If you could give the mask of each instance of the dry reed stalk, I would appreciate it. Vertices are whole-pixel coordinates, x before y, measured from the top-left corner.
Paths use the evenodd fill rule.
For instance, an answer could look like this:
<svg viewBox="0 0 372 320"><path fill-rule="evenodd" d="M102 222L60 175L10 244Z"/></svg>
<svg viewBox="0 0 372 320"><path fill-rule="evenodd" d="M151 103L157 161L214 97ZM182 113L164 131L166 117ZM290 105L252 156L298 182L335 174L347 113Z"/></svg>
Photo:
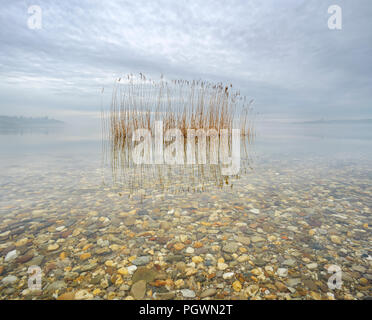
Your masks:
<svg viewBox="0 0 372 320"><path fill-rule="evenodd" d="M127 166L130 162L130 154L133 132L138 129L149 129L153 134L155 121L162 120L164 131L178 127L186 139L188 129L215 129L219 135L221 129L239 129L243 140L250 144L254 136L251 103L237 91L233 90L232 85L225 85L221 83L214 84L204 81L175 80L167 81L162 76L160 81L153 81L140 73L138 78L130 74L123 78L119 78L115 83L113 88L111 105L108 114L103 109L101 113L103 127L103 135L110 147L105 146L103 150L110 150L113 175L117 176L118 169L128 174ZM203 167L196 165L190 174L192 178L204 176L208 170L207 176L213 176L218 185L224 184L224 179L220 174L218 166ZM152 176L161 182L167 180L159 169L152 171ZM132 182L133 186L145 176L142 165L140 174L135 173L136 177ZM167 176L171 180L170 168L168 168ZM243 152L247 152L245 143Z"/></svg>

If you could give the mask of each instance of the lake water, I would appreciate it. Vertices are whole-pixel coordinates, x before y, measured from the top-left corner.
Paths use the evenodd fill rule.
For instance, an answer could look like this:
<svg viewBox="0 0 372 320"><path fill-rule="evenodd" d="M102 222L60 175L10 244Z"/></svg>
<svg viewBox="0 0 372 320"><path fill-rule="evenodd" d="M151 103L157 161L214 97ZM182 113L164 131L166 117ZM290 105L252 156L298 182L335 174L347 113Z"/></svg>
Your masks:
<svg viewBox="0 0 372 320"><path fill-rule="evenodd" d="M110 163L110 155L103 153L99 121L81 125L67 125L62 129L0 134L0 299L277 299L364 299L371 295L372 265L371 238L372 178L372 124L295 124L265 121L257 122L254 143L247 144L248 156L243 159L240 175L226 181L211 171L167 168L141 170L131 167L120 171L121 184L113 184ZM29 266L39 266L41 285L35 290L29 286Z"/></svg>

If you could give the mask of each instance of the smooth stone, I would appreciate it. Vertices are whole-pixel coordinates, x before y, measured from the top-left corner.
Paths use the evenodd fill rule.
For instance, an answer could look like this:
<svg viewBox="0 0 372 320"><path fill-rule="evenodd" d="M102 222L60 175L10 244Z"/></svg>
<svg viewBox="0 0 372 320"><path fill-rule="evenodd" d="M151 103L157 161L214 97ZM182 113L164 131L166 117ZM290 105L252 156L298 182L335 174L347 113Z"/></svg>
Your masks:
<svg viewBox="0 0 372 320"><path fill-rule="evenodd" d="M133 264L137 266L140 266L148 264L151 260L151 257L149 256L141 256L139 257L138 257L132 261L132 265Z"/></svg>
<svg viewBox="0 0 372 320"><path fill-rule="evenodd" d="M75 293L75 300L89 300L93 298L93 294L91 294L86 290L80 290Z"/></svg>
<svg viewBox="0 0 372 320"><path fill-rule="evenodd" d="M200 298L204 298L214 296L216 293L217 292L216 289L212 288L210 288L204 291L200 294Z"/></svg>
<svg viewBox="0 0 372 320"><path fill-rule="evenodd" d="M27 254L22 256L21 256L16 259L16 262L19 263L25 263L29 261L33 258L33 254Z"/></svg>
<svg viewBox="0 0 372 320"><path fill-rule="evenodd" d="M180 261L184 260L184 256L182 255L170 255L166 258L166 262L171 263Z"/></svg>
<svg viewBox="0 0 372 320"><path fill-rule="evenodd" d="M183 296L183 297L188 298L192 298L196 297L196 295L194 291L189 289L184 289L180 290Z"/></svg>
<svg viewBox="0 0 372 320"><path fill-rule="evenodd" d="M255 260L254 263L256 265L260 267L262 267L266 265L266 262L263 260L259 258Z"/></svg>
<svg viewBox="0 0 372 320"><path fill-rule="evenodd" d="M353 265L352 268L354 270L361 273L365 273L366 271L366 270L363 266L357 265Z"/></svg>
<svg viewBox="0 0 372 320"><path fill-rule="evenodd" d="M339 237L335 235L331 235L330 238L332 242L336 244L340 244L342 243L342 239Z"/></svg>
<svg viewBox="0 0 372 320"><path fill-rule="evenodd" d="M93 270L97 267L97 263L92 263L90 264L89 264L81 266L80 270L83 272L85 272Z"/></svg>
<svg viewBox="0 0 372 320"><path fill-rule="evenodd" d="M313 270L311 269L316 269L318 266L318 264L316 263L311 263L306 265L308 269Z"/></svg>
<svg viewBox="0 0 372 320"><path fill-rule="evenodd" d="M151 282L155 280L158 274L154 269L149 269L146 267L139 267L134 273L132 279L133 283L137 282L141 280L145 280L147 282Z"/></svg>
<svg viewBox="0 0 372 320"><path fill-rule="evenodd" d="M137 266L133 265L129 266L127 268L129 274L132 274L137 270Z"/></svg>
<svg viewBox="0 0 372 320"><path fill-rule="evenodd" d="M222 271L228 268L228 265L225 263L219 262L217 265L218 270Z"/></svg>
<svg viewBox="0 0 372 320"><path fill-rule="evenodd" d="M288 269L286 268L278 268L277 271L278 276L281 277L287 277L288 273Z"/></svg>
<svg viewBox="0 0 372 320"><path fill-rule="evenodd" d="M144 280L140 280L133 284L131 289L131 293L134 298L138 300L138 299L142 299L145 295L146 291L146 281Z"/></svg>
<svg viewBox="0 0 372 320"><path fill-rule="evenodd" d="M3 278L2 281L5 285L12 284L18 280L19 279L15 276L11 275L8 276Z"/></svg>
<svg viewBox="0 0 372 320"><path fill-rule="evenodd" d="M42 263L44 259L44 256L43 255L39 255L39 256L34 257L32 260L26 263L27 266L33 266L31 265L41 266Z"/></svg>
<svg viewBox="0 0 372 320"><path fill-rule="evenodd" d="M260 212L260 210L258 209L252 208L254 209L250 209L250 213L251 212L255 214L259 214Z"/></svg>
<svg viewBox="0 0 372 320"><path fill-rule="evenodd" d="M301 279L299 278L290 278L292 279L288 279L286 282L286 284L290 287L294 287L301 283Z"/></svg>
<svg viewBox="0 0 372 320"><path fill-rule="evenodd" d="M294 259L287 259L283 261L282 264L285 265L290 266L294 266L296 264L296 260Z"/></svg>
<svg viewBox="0 0 372 320"><path fill-rule="evenodd" d="M228 272L226 273L225 273L222 275L223 279L228 280L228 279L232 279L234 275L234 272Z"/></svg>
<svg viewBox="0 0 372 320"><path fill-rule="evenodd" d="M97 240L97 245L98 245L103 248L107 247L111 244L110 243L108 240L104 240L100 238L100 239Z"/></svg>
<svg viewBox="0 0 372 320"><path fill-rule="evenodd" d="M255 243L260 242L266 241L265 240L265 239L259 236L253 236L252 238L251 236L251 241Z"/></svg>
<svg viewBox="0 0 372 320"><path fill-rule="evenodd" d="M276 281L275 284L275 285L278 289L279 291L283 292L287 291L287 289L286 285L285 285L281 282L280 281Z"/></svg>
<svg viewBox="0 0 372 320"><path fill-rule="evenodd" d="M236 242L237 241L245 245L249 245L251 241L252 240L248 237L240 236L236 238Z"/></svg>
<svg viewBox="0 0 372 320"><path fill-rule="evenodd" d="M303 280L303 282L305 286L306 287L313 291L315 291L319 288L318 287L314 281L312 280L311 280L305 279L307 280Z"/></svg>
<svg viewBox="0 0 372 320"><path fill-rule="evenodd" d="M129 217L124 220L124 224L128 226L131 226L135 224L136 220L134 217Z"/></svg>
<svg viewBox="0 0 372 320"><path fill-rule="evenodd" d="M8 262L13 260L18 256L18 252L17 250L13 250L9 252L8 252L5 258L5 262Z"/></svg>
<svg viewBox="0 0 372 320"><path fill-rule="evenodd" d="M195 250L191 247L187 247L189 248L186 248L185 252L188 254L193 254Z"/></svg>
<svg viewBox="0 0 372 320"><path fill-rule="evenodd" d="M154 293L154 297L157 299L162 300L171 300L175 298L176 294L176 292L174 291L171 291L162 293L158 292Z"/></svg>
<svg viewBox="0 0 372 320"><path fill-rule="evenodd" d="M170 229L171 228L171 224L168 222L164 221L160 223L160 228L166 231Z"/></svg>
<svg viewBox="0 0 372 320"><path fill-rule="evenodd" d="M221 249L225 252L230 253L235 253L237 251L238 247L239 247L237 243L231 242L229 243L228 243Z"/></svg>
<svg viewBox="0 0 372 320"><path fill-rule="evenodd" d="M59 245L57 244L52 244L48 246L47 249L49 251L54 251L58 249L59 247Z"/></svg>
<svg viewBox="0 0 372 320"><path fill-rule="evenodd" d="M59 290L64 289L62 288L66 288L66 283L63 281L56 281L48 285L46 289L47 289L47 291L53 292Z"/></svg>
<svg viewBox="0 0 372 320"><path fill-rule="evenodd" d="M65 293L59 296L58 299L59 300L74 300L75 298L75 293L71 292L66 292L68 293Z"/></svg>

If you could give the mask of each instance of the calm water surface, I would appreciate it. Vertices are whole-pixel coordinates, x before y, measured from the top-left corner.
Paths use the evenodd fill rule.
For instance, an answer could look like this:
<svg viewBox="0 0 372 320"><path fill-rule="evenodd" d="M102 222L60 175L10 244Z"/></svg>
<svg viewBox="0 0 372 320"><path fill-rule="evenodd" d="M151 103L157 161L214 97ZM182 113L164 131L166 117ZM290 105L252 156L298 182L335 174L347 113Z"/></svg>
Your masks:
<svg viewBox="0 0 372 320"><path fill-rule="evenodd" d="M372 126L367 124L354 125L294 124L263 122L257 124L255 142L248 146L248 156L239 175L223 185L201 171L165 170L161 172L126 169L121 184L113 184L109 162L104 161L99 122L93 126L67 126L57 131L21 132L0 135L0 298L5 299L229 299L362 299L371 296L372 264L371 253L372 163ZM40 290L31 290L28 285L28 267L40 266L42 281ZM332 268L341 272L336 274L329 272ZM138 281L145 281L145 288Z"/></svg>

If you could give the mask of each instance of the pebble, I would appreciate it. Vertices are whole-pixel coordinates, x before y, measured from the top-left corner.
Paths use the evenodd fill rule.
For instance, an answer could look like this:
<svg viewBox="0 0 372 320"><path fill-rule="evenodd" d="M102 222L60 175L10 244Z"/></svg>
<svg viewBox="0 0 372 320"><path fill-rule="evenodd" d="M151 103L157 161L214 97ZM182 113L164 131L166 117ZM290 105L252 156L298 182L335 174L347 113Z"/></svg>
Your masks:
<svg viewBox="0 0 372 320"><path fill-rule="evenodd" d="M261 242L265 241L265 239L259 236L253 236L252 238L251 236L251 241L254 243Z"/></svg>
<svg viewBox="0 0 372 320"><path fill-rule="evenodd" d="M242 288L242 283L241 285L240 281L237 280L233 282L232 286L234 290L234 291L239 292L240 292Z"/></svg>
<svg viewBox="0 0 372 320"><path fill-rule="evenodd" d="M54 251L58 249L59 247L59 245L57 244L52 244L48 246L47 249L49 251Z"/></svg>
<svg viewBox="0 0 372 320"><path fill-rule="evenodd" d="M93 298L93 294L90 293L86 290L80 290L76 292L74 297L76 301L77 300L91 300Z"/></svg>
<svg viewBox="0 0 372 320"><path fill-rule="evenodd" d="M338 244L342 244L342 242L341 238L335 235L331 235L330 238L333 243Z"/></svg>
<svg viewBox="0 0 372 320"><path fill-rule="evenodd" d="M252 240L248 237L240 236L236 238L236 242L237 241L243 244L244 245L249 245L251 241Z"/></svg>
<svg viewBox="0 0 372 320"><path fill-rule="evenodd" d="M318 264L316 263L311 263L306 265L308 269L312 270L317 268L318 266Z"/></svg>
<svg viewBox="0 0 372 320"><path fill-rule="evenodd" d="M204 261L202 257L198 256L194 256L193 258L192 256L192 262L194 262L196 264L202 263Z"/></svg>
<svg viewBox="0 0 372 320"><path fill-rule="evenodd" d="M224 278L222 279L228 280L233 278L234 276L234 272L226 272L228 273L224 273L222 277Z"/></svg>
<svg viewBox="0 0 372 320"><path fill-rule="evenodd" d="M145 297L146 289L146 281L144 280L140 280L138 281L132 285L131 292L132 296L136 299L143 299L144 295Z"/></svg>
<svg viewBox="0 0 372 320"><path fill-rule="evenodd" d="M91 257L91 253L82 253L84 254L80 255L80 259L84 261L85 260L89 259Z"/></svg>
<svg viewBox="0 0 372 320"><path fill-rule="evenodd" d="M142 280L145 280L146 282L150 282L155 280L158 275L158 274L155 269L150 269L146 267L139 267L134 273L132 277L132 281L135 282ZM129 266L128 268L128 272L131 273L129 269L131 268Z"/></svg>
<svg viewBox="0 0 372 320"><path fill-rule="evenodd" d="M185 251L187 254L193 254L195 252L194 248L190 247L187 247Z"/></svg>
<svg viewBox="0 0 372 320"><path fill-rule="evenodd" d="M275 285L278 289L279 291L283 292L287 291L287 286L282 283L283 282L277 281L276 280Z"/></svg>
<svg viewBox="0 0 372 320"><path fill-rule="evenodd" d="M238 248L238 244L236 243L231 242L227 244L223 247L222 251L223 250L225 252L230 253L234 253L236 252Z"/></svg>
<svg viewBox="0 0 372 320"><path fill-rule="evenodd" d="M18 251L17 250L13 250L9 252L8 252L5 258L5 262L9 262L17 258L18 254Z"/></svg>
<svg viewBox="0 0 372 320"><path fill-rule="evenodd" d="M291 267L295 265L296 264L296 260L292 259L287 259L283 261L282 264L287 266L291 266Z"/></svg>
<svg viewBox="0 0 372 320"><path fill-rule="evenodd" d="M228 268L228 265L225 263L221 263L221 262L217 264L218 271L219 270L221 270L222 271Z"/></svg>
<svg viewBox="0 0 372 320"><path fill-rule="evenodd" d="M6 277L5 276L2 280L2 283L5 285L7 285L15 283L18 279L16 276L10 275Z"/></svg>
<svg viewBox="0 0 372 320"><path fill-rule="evenodd" d="M129 273L129 274L133 274L137 269L137 266L133 265L132 265L127 268L127 269Z"/></svg>
<svg viewBox="0 0 372 320"><path fill-rule="evenodd" d="M181 243L177 243L175 244L174 245L174 249L178 250L178 251L182 250L185 246L185 245Z"/></svg>
<svg viewBox="0 0 372 320"><path fill-rule="evenodd" d="M217 293L216 289L212 288L208 289L204 291L200 294L200 298L204 298L213 296Z"/></svg>
<svg viewBox="0 0 372 320"><path fill-rule="evenodd" d="M255 214L259 214L260 212L260 210L258 209L252 208L254 209L250 209L250 213L251 212Z"/></svg>
<svg viewBox="0 0 372 320"><path fill-rule="evenodd" d="M180 291L183 297L188 298L195 298L196 296L195 292L193 290L187 289L184 289L180 290Z"/></svg>
<svg viewBox="0 0 372 320"><path fill-rule="evenodd" d="M288 275L288 269L286 268L278 268L277 271L278 276L281 277L287 277Z"/></svg>
<svg viewBox="0 0 372 320"><path fill-rule="evenodd" d="M138 257L132 261L133 264L137 266L140 266L148 264L151 260L151 257L149 256L142 256Z"/></svg>
<svg viewBox="0 0 372 320"><path fill-rule="evenodd" d="M74 300L75 298L75 293L71 292L66 292L68 293L65 293L59 296L58 299L59 300Z"/></svg>

